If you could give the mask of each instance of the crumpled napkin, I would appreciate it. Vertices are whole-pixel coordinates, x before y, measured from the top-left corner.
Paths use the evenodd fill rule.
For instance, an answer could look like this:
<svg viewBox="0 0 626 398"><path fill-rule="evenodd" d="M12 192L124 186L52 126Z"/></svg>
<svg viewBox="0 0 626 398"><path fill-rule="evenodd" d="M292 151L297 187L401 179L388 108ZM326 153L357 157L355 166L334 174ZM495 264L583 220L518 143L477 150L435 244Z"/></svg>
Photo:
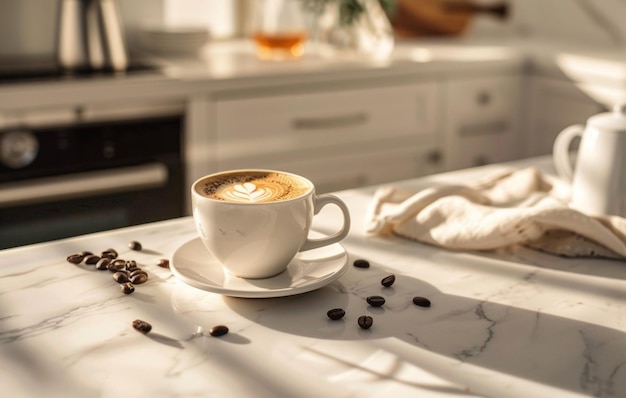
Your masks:
<svg viewBox="0 0 626 398"><path fill-rule="evenodd" d="M550 177L533 167L522 169L506 169L464 185L444 185L413 191L387 185L378 189L367 212L366 227L368 233L382 235L394 234L410 239L452 250L495 250L518 245L565 257L592 257L625 260L626 256L626 219L617 216L593 217L568 207L569 185Z"/></svg>

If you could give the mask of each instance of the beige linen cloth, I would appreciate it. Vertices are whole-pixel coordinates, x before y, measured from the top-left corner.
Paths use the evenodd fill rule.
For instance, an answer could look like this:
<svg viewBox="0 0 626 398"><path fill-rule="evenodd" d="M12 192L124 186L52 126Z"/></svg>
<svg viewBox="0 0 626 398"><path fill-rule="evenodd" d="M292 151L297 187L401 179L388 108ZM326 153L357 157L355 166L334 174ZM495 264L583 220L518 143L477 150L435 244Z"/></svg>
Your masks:
<svg viewBox="0 0 626 398"><path fill-rule="evenodd" d="M505 169L463 185L444 185L413 191L391 186L382 187L378 189L368 209L366 227L368 233L382 235L395 234L406 238L452 250L494 250L519 245L565 257L593 257L626 260L626 219L614 216L600 217L589 216L568 207L569 185L544 174L534 167L522 169Z"/></svg>

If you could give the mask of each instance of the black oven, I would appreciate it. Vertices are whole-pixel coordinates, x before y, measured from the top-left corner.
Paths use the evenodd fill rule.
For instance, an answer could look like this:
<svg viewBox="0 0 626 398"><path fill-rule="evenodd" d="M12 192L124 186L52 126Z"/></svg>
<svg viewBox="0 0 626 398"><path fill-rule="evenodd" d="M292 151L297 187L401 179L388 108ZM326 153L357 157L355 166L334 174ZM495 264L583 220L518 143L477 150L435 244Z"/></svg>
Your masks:
<svg viewBox="0 0 626 398"><path fill-rule="evenodd" d="M40 115L24 113L16 120L5 117L3 126L0 122L0 249L183 216L184 212L184 172L182 150L183 121L182 106L127 107L118 105L102 110L80 107Z"/></svg>

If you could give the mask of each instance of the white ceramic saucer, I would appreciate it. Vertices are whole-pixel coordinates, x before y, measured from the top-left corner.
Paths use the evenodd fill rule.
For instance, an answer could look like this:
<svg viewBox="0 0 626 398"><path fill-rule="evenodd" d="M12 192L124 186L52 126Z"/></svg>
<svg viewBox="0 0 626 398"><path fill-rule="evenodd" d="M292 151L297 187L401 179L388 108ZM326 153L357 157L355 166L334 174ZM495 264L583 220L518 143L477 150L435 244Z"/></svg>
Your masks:
<svg viewBox="0 0 626 398"><path fill-rule="evenodd" d="M195 238L180 246L173 254L170 263L170 268L173 274L182 281L191 286L208 291L234 297L257 298L279 297L293 295L308 292L323 287L340 277L347 269L348 257L344 248L338 243L300 253L291 262L285 271L273 277L261 279L246 279L237 277L224 271L221 265L204 246L199 238Z"/></svg>

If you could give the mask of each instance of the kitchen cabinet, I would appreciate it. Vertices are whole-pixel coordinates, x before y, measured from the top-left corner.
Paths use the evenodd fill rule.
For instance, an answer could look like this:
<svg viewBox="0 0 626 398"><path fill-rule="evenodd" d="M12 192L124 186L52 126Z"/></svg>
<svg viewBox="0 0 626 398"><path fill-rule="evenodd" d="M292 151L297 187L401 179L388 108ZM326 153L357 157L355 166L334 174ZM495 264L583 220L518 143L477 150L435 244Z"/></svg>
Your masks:
<svg viewBox="0 0 626 398"><path fill-rule="evenodd" d="M443 82L445 97L442 128L444 158L443 162L445 170L451 170L516 159L523 155L520 149L518 124L521 91L520 87L521 77L514 75L496 75L487 77L451 78Z"/></svg>
<svg viewBox="0 0 626 398"><path fill-rule="evenodd" d="M574 82L537 76L528 76L527 115L528 124L525 128L526 132L525 148L528 156L535 156L551 154L554 141L559 132L568 126L575 124L585 124L588 117L607 110L604 107L593 100L579 89Z"/></svg>
<svg viewBox="0 0 626 398"><path fill-rule="evenodd" d="M355 151L345 147L345 152L341 153L329 154L322 152L296 158L258 157L221 162L222 169L246 168L268 168L289 171L305 176L314 182L318 193L330 192L389 182L395 178L399 180L436 173L440 170L438 159L438 151L433 145L380 149L371 149L363 151Z"/></svg>
<svg viewBox="0 0 626 398"><path fill-rule="evenodd" d="M217 166L219 170L256 167L287 170L305 175L316 183L320 192L324 192L425 175L440 170L437 140L439 105L438 85L435 81L400 85L358 87L330 90L294 90L276 95L249 92L218 98L215 105L215 130Z"/></svg>

